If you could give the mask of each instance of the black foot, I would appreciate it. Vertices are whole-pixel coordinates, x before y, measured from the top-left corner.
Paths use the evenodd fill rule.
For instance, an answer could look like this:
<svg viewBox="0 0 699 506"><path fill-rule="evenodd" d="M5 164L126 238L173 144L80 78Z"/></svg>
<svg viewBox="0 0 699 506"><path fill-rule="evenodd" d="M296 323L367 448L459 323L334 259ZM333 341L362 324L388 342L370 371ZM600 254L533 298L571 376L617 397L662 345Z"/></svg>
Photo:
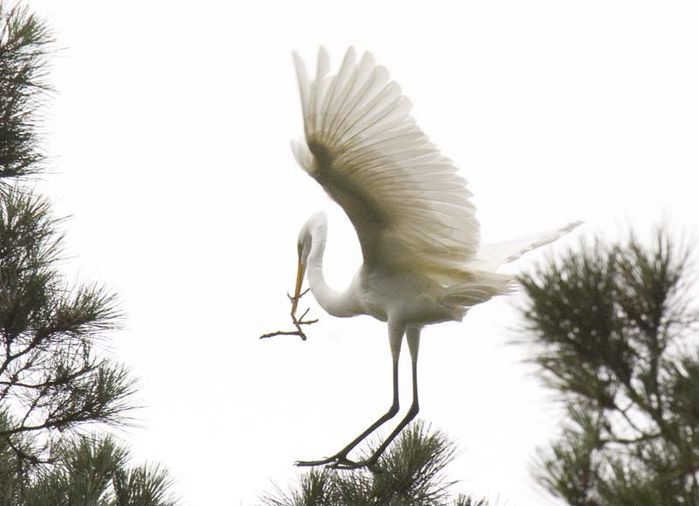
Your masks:
<svg viewBox="0 0 699 506"><path fill-rule="evenodd" d="M331 466L333 469L344 470L354 470L366 467L372 470L373 465L367 461L362 461L356 462L345 459L345 460L341 462L337 462Z"/></svg>
<svg viewBox="0 0 699 506"><path fill-rule="evenodd" d="M295 462L295 466L302 467L326 466L335 469L356 469L364 465L356 462L355 462L347 458L346 455L339 454L332 457L320 460L308 461L299 461Z"/></svg>
<svg viewBox="0 0 699 506"><path fill-rule="evenodd" d="M376 464L377 459L372 456L368 459L359 461L354 461L349 459L343 455L337 455L326 459L311 461L298 461L294 464L299 467L304 467L325 466L332 469L343 470L354 470L362 468L366 468L374 473L379 473L380 470Z"/></svg>

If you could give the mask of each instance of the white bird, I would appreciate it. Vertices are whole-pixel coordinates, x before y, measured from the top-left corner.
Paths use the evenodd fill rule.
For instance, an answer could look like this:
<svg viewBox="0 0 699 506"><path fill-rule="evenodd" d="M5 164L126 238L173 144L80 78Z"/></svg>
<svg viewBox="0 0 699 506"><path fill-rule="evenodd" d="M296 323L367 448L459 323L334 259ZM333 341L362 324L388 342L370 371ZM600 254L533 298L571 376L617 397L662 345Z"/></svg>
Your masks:
<svg viewBox="0 0 699 506"><path fill-rule="evenodd" d="M319 51L315 78L309 80L303 61L294 53L303 113L305 140L291 143L296 160L344 210L354 226L361 246L363 262L346 292L337 292L328 286L322 273L327 230L326 217L321 213L313 215L302 227L298 240L298 271L292 310L294 319L305 274L314 298L326 312L337 317L369 315L388 324L388 335L392 360L392 403L387 412L335 455L321 460L296 462L300 466L330 465L337 468L372 466L395 437L418 413L417 361L421 332L425 325L454 320L460 321L471 307L512 290L515 283L512 275L495 272L501 265L515 260L525 252L548 243L579 224L575 223L539 239L490 246L481 244L478 223L465 180L458 175L455 167L427 138L410 115L411 104L383 66L377 66L367 51L358 62L352 47L347 51L338 73L329 76L329 57L322 47ZM399 411L398 380L398 362L404 336L407 340L412 362L412 403L406 415L388 437L368 459L357 463L347 456L360 442Z"/></svg>

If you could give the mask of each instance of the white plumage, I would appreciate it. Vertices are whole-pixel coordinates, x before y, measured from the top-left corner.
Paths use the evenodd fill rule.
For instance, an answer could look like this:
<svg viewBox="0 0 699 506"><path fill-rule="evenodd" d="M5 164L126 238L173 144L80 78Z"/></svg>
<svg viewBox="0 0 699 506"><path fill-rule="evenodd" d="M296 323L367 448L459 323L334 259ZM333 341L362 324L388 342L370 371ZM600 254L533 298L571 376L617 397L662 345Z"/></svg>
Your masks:
<svg viewBox="0 0 699 506"><path fill-rule="evenodd" d="M327 286L323 277L322 264L327 226L324 214L313 215L304 226L299 236L299 269L292 311L294 315L305 272L314 297L325 310L338 317L368 314L388 323L394 375L393 403L389 411L338 453L327 459L298 463L302 465L330 464L336 467L354 467L374 464L387 445L415 415L418 409L416 365L420 333L422 326L448 320L460 320L471 306L512 290L512 276L495 272L502 263L513 261L525 252L548 243L575 227L577 223L542 238L490 246L481 245L479 227L466 183L450 160L443 156L416 124L410 114L411 105L384 67L375 64L372 56L366 52L358 62L353 48L348 50L337 74L331 75L327 52L320 48L314 79L309 79L303 61L294 53L304 121L304 140L291 143L297 161L345 211L355 228L362 249L363 263L347 291L339 293ZM397 363L404 334L408 341L413 362L413 405L396 429L366 462L353 462L346 456L360 441L398 411Z"/></svg>
<svg viewBox="0 0 699 506"><path fill-rule="evenodd" d="M396 267L408 267L416 264L425 269L448 269L459 266L476 252L479 238L479 229L465 181L458 175L454 165L432 145L409 114L411 105L396 83L389 81L388 71L376 65L368 52L356 63L354 50L348 49L338 75L328 76L327 54L321 48L315 80L309 82L302 61L295 54L304 114L305 142L296 143L295 153L302 167L344 208L356 228L366 264Z"/></svg>

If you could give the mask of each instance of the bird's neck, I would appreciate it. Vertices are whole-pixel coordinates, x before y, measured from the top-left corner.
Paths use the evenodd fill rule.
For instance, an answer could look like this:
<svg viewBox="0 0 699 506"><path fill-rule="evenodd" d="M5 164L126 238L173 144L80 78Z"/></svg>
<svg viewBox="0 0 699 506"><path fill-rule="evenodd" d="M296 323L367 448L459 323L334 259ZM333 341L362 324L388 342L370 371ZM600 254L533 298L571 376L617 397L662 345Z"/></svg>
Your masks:
<svg viewBox="0 0 699 506"><path fill-rule="evenodd" d="M325 280L323 269L323 256L325 251L326 239L326 231L325 227L320 227L313 230L312 235L312 246L307 261L307 277L311 291L319 304L326 312L334 316L341 317L353 316L358 314L357 310L348 292L339 292L331 288Z"/></svg>

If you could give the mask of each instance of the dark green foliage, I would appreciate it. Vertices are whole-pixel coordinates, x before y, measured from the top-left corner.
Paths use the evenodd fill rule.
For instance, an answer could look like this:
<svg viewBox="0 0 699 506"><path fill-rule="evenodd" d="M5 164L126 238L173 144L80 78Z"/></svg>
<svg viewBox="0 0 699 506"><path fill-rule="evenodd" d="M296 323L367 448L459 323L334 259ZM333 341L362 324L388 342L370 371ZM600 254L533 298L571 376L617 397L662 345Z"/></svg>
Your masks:
<svg viewBox="0 0 699 506"><path fill-rule="evenodd" d="M693 334L696 318L688 303L689 251L675 246L664 231L658 230L649 248L633 237L623 244L605 246L599 241L592 245L585 244L562 258L539 267L533 275L520 279L529 298L524 313L527 329L537 345L532 359L540 365L544 379L561 394L568 406L569 420L560 437L541 457L540 479L551 491L575 506L612 505L647 506L678 505L699 505L699 357L696 338Z"/></svg>
<svg viewBox="0 0 699 506"><path fill-rule="evenodd" d="M372 470L362 469L354 471L337 471L325 468L321 470L315 469L301 476L297 488L287 493L279 491L276 495L267 495L262 500L266 506L436 506L452 505L457 506L488 506L484 500L477 501L462 495L455 499L450 497L449 489L455 482L446 480L443 475L444 468L453 460L455 446L441 432L429 432L423 424L418 422L406 429L395 443L380 459L376 467Z"/></svg>
<svg viewBox="0 0 699 506"><path fill-rule="evenodd" d="M157 465L144 465L133 469L118 469L113 478L114 497L108 504L112 506L168 506L176 504L169 492L172 482L166 471L162 469Z"/></svg>
<svg viewBox="0 0 699 506"><path fill-rule="evenodd" d="M126 450L118 446L112 438L106 437L95 439L85 436L79 436L74 438L64 438L55 450L55 457L52 465L44 465L37 469L32 479L23 483L22 500L16 497L4 503L0 497L0 505L47 506L93 505L98 506L169 506L176 503L167 495L170 482L166 473L153 466L128 467L129 456ZM0 479L14 474L0 468Z"/></svg>
<svg viewBox="0 0 699 506"><path fill-rule="evenodd" d="M59 251L60 235L54 230L55 222L48 213L48 205L42 198L10 188L0 199L0 410L7 413L5 427L0 428L0 438L31 431L42 434L43 444L23 450L30 458L44 459L52 443L55 429L65 431L85 422L116 422L128 406L126 402L133 389L133 382L122 367L96 355L92 345L104 332L113 328L119 315L114 303L114 296L98 286L68 286L54 267Z"/></svg>
<svg viewBox="0 0 699 506"><path fill-rule="evenodd" d="M67 282L57 269L62 239L48 202L21 184L18 177L37 172L42 156L37 148L37 114L43 92L47 53L52 40L45 26L23 8L6 9L4 2L0 0L0 506L166 506L174 503L168 496L169 480L165 472L154 466L127 467L128 454L108 437L87 438L83 427L95 428L96 423L116 425L124 423L134 385L125 368L99 352L96 344L118 324L120 316L113 294L98 285L75 285Z"/></svg>
<svg viewBox="0 0 699 506"><path fill-rule="evenodd" d="M37 165L43 158L37 148L37 135L34 115L38 107L42 91L47 88L44 81L46 70L45 58L50 49L52 38L43 23L25 9L18 7L7 9L4 4L0 4L0 178L20 176L35 172Z"/></svg>
<svg viewBox="0 0 699 506"><path fill-rule="evenodd" d="M24 470L28 464L19 455L10 445L10 441L5 438L0 438L0 505L11 505L21 495L24 478ZM0 412L0 428L7 426L7 415ZM16 443L26 443L22 437L23 441ZM16 439L23 436L17 435Z"/></svg>

